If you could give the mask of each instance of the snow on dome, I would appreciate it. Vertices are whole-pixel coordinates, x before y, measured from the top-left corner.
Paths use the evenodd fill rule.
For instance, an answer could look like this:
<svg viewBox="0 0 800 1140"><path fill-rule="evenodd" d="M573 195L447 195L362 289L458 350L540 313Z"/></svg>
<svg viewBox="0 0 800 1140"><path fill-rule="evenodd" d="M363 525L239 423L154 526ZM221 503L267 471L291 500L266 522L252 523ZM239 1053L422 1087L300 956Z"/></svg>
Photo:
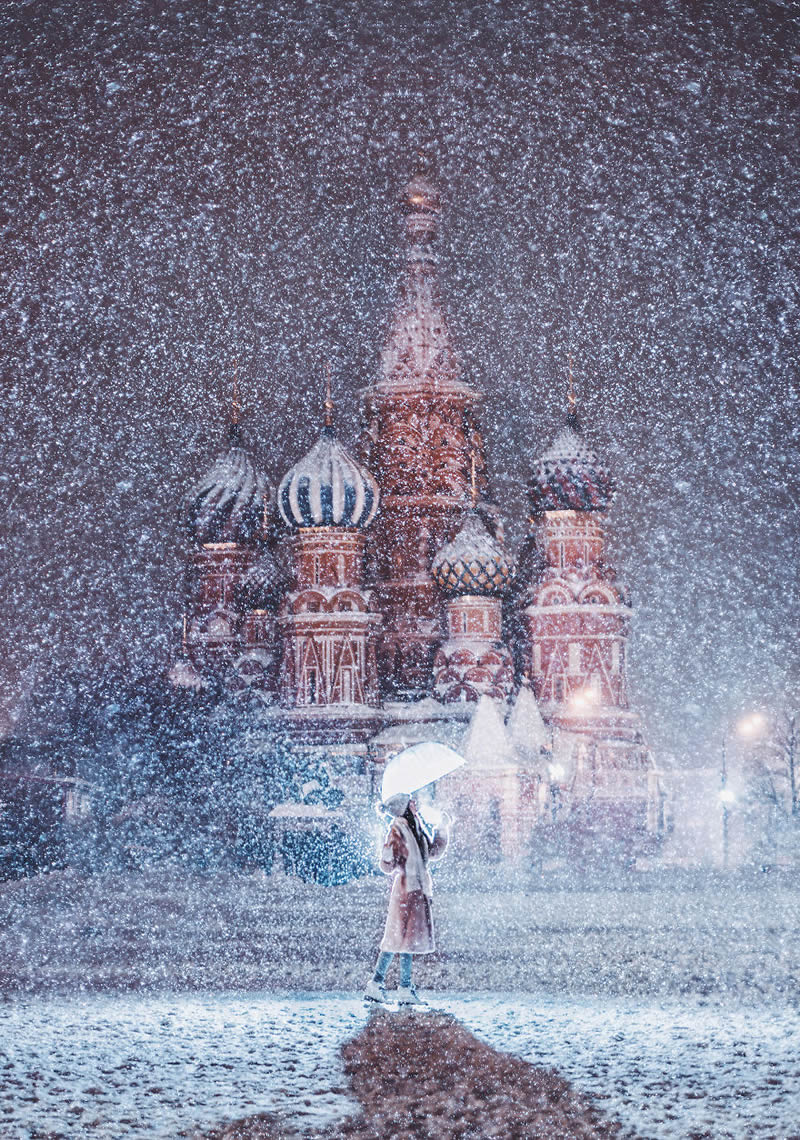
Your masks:
<svg viewBox="0 0 800 1140"><path fill-rule="evenodd" d="M278 504L280 512L287 525L297 527L339 526L364 528L372 521L377 509L379 497L378 485L370 473L349 455L335 437L331 428L326 426L321 437L308 453L283 476L278 493Z"/></svg>
<svg viewBox="0 0 800 1140"><path fill-rule="evenodd" d="M606 511L610 506L614 491L610 474L580 434L576 417L571 414L568 418L567 425L559 434L553 444L536 463L531 490L531 502L535 513L563 510L590 511Z"/></svg>
<svg viewBox="0 0 800 1140"><path fill-rule="evenodd" d="M475 510L468 514L462 527L453 540L440 549L435 557L431 568L434 579L442 590L455 594L500 594L507 588L514 574L513 564L500 543L491 536Z"/></svg>
<svg viewBox="0 0 800 1140"><path fill-rule="evenodd" d="M264 477L256 469L248 453L239 446L234 446L217 458L212 467L197 483L184 500L184 512L187 528L193 541L203 544L222 542L249 542L261 532L265 505L270 497L270 490Z"/></svg>

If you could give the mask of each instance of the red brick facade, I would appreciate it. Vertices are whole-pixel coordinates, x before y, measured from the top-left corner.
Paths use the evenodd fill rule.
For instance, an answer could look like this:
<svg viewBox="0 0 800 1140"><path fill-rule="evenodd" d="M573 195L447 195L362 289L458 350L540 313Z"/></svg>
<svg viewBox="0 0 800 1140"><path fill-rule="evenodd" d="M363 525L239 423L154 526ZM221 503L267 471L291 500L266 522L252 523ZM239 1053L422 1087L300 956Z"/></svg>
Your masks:
<svg viewBox="0 0 800 1140"><path fill-rule="evenodd" d="M481 393L464 382L441 306L433 247L439 215L439 196L424 178L411 182L404 198L407 250L403 284L376 382L362 394L362 447L357 461L336 441L329 406L322 437L282 480L276 499L286 528L281 535L264 483L239 445L220 460L187 500L194 546L191 557L183 656L173 671L176 684L200 684L212 672L233 685L254 684L279 708L300 749L336 750L364 757L363 797L375 792L384 759L404 743L428 737L473 743L470 763L446 794L473 802L475 828L501 829L496 851L519 858L535 825L558 803L594 804L611 828L645 826L658 779L643 741L640 720L628 707L626 657L631 612L625 594L604 560L604 526L612 495L610 478L582 438L572 406L566 429L536 467L532 493L533 521L526 566L510 595L514 571L488 491L484 446L476 418ZM535 744L513 725L519 688L529 680L542 716ZM476 707L487 724L487 699L496 704L497 737L470 734ZM200 542L210 535L224 535L226 541Z"/></svg>

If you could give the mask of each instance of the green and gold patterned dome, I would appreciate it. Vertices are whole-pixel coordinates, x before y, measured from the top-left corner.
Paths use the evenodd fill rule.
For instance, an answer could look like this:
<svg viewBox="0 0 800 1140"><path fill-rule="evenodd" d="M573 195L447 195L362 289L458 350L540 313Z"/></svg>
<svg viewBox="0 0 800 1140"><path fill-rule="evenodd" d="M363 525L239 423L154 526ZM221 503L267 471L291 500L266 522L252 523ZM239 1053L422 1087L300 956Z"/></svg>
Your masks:
<svg viewBox="0 0 800 1140"><path fill-rule="evenodd" d="M461 529L452 541L441 548L435 557L432 566L432 574L438 586L447 593L459 594L500 595L507 589L514 575L513 563L500 543L490 535L477 511L473 510L468 515Z"/></svg>

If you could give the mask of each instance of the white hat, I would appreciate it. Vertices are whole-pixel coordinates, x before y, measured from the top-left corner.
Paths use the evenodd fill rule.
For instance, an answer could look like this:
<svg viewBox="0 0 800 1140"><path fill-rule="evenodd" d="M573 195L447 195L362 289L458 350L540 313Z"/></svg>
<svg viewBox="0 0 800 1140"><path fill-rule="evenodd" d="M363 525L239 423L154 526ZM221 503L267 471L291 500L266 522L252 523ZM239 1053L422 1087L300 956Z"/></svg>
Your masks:
<svg viewBox="0 0 800 1140"><path fill-rule="evenodd" d="M387 812L396 817L403 816L408 807L411 798L409 794L403 793L397 793L384 802L382 806Z"/></svg>

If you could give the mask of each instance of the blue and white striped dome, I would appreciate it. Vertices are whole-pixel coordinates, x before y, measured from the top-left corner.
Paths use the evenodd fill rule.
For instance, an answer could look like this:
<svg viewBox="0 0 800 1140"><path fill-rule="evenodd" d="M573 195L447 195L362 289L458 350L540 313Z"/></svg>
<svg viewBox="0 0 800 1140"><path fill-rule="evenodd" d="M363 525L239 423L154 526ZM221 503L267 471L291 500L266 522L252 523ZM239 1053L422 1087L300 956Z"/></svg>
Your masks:
<svg viewBox="0 0 800 1140"><path fill-rule="evenodd" d="M271 498L271 491L263 475L257 471L249 454L238 445L238 432L231 431L231 438L234 445L225 453L219 456L210 470L196 484L185 498L182 509L186 527L192 540L199 544L223 542L249 543L262 535L265 510Z"/></svg>
<svg viewBox="0 0 800 1140"><path fill-rule="evenodd" d="M288 526L311 527L332 526L365 528L372 520L378 507L379 493L378 485L370 473L350 456L335 437L331 428L326 427L317 443L282 479L278 492L278 504L281 515Z"/></svg>

